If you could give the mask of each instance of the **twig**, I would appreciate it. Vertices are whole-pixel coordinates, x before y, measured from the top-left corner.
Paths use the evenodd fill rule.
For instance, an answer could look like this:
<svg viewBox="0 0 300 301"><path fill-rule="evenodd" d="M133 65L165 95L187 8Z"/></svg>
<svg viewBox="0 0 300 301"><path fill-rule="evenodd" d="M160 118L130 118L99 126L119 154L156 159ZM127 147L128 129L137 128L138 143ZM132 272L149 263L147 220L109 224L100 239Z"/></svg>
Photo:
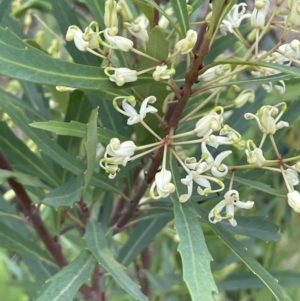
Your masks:
<svg viewBox="0 0 300 301"><path fill-rule="evenodd" d="M159 17L159 11L156 9L154 9L153 23L153 27L157 26L158 25ZM160 5L160 0L155 0L155 3L158 5Z"/></svg>
<svg viewBox="0 0 300 301"><path fill-rule="evenodd" d="M31 222L37 233L57 263L60 268L65 267L68 263L62 252L60 244L56 241L53 238L44 223L39 214L39 210L31 200L27 193L21 184L12 179L8 179L8 184L12 187L22 206L24 212ZM0 151L0 168L5 170L14 171L2 151Z"/></svg>
<svg viewBox="0 0 300 301"><path fill-rule="evenodd" d="M60 268L62 268L68 264L66 259L62 252L61 246L56 238L52 237L46 226L40 216L38 207L32 202L26 191L23 186L19 183L12 179L8 179L8 183L14 191L20 203L24 213L30 220L34 228L44 244L47 249L51 254ZM11 166L3 152L0 149L0 169L6 170L13 171ZM84 296L86 300L90 300L91 295L91 291L90 287L85 284L81 286L80 291Z"/></svg>

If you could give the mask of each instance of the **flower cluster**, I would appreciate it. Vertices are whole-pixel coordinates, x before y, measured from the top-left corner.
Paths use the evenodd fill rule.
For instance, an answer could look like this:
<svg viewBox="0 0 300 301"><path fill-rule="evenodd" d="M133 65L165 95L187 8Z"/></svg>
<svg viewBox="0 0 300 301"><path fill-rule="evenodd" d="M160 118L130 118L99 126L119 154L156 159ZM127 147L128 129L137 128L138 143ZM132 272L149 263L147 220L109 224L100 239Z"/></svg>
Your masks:
<svg viewBox="0 0 300 301"><path fill-rule="evenodd" d="M74 41L76 47L81 51L87 51L102 58L108 64L102 63L104 71L110 81L119 86L136 82L141 74L150 73L152 82L163 81L169 91L164 103L164 107L160 108L156 97L152 95L146 97L138 91L132 96L119 96L114 98L113 105L118 112L127 117L127 124L142 126L153 136L154 143L137 146L135 139L122 142L117 138L112 138L106 148L104 156L100 161L101 166L111 179L115 178L121 167L129 162L145 156L154 156L160 152L161 163L153 176L154 180L149 189L149 194L153 199L166 198L176 190L172 173L167 166L167 157L172 156L176 158L183 176L180 183L187 188L187 193L179 195L179 202L185 202L191 199L194 189L200 195L204 196L225 191L224 199L209 212L209 220L214 223L227 219L232 226L236 226L234 207L249 209L255 205L253 201L241 202L238 191L233 189L235 172L240 169L257 168L281 173L286 184L288 192L288 203L296 212L300 212L300 193L293 188L299 183L298 176L300 162L291 166L281 157L273 137L279 129L289 127L288 123L280 120L287 107L284 102L274 105L263 105L255 114L247 112L244 116L246 120L255 119L263 137L259 143L252 139L244 141L240 133L227 124L227 118L235 108L239 108L255 101L255 93L253 89L244 89L231 82L236 80L238 74L242 73L249 78L262 78L262 86L268 93L274 89L283 95L286 90L285 81L278 79L279 84L273 85L272 78L264 76L275 76L280 73L278 65L288 66L300 59L300 41L296 39L268 50L260 49L260 43L264 34L272 22L278 26L284 26L284 35L291 31L300 24L300 5L298 0L287 1L287 17L281 22L274 22L275 16L280 18L279 9L270 13L270 0L255 0L253 12L247 11L247 3L234 4L221 22L219 30L222 35L233 34L239 40L234 53L227 53L228 58L240 52L244 54L233 64L229 62L224 63L225 54L220 55L213 64L201 67L188 91L180 88L186 79L174 78L181 56L185 56L189 69L198 58L191 52L197 45L198 32L189 28L185 34L179 33L172 29L168 38L172 37L168 54L163 60L150 56L147 51L150 46L149 20L143 14L134 19L125 1L106 0L105 5L104 22L105 28L100 31L98 23L94 21L83 31L74 25L69 26L66 36L66 41ZM202 102L195 100L177 123L180 127L171 127L172 105L176 104L184 93L189 93L193 96L204 95ZM135 63L121 66L116 50L144 57L152 61L145 70L135 70L144 64ZM229 166L226 162L230 161L233 146L239 150L244 149L246 165ZM174 20L174 12L172 7L165 7L165 16L161 17L158 23L160 27L167 29ZM262 148L267 137L270 137L276 156L276 160L267 159ZM188 157L178 153L178 148L186 145L194 145L198 154ZM145 121L150 113L161 126L160 135ZM241 24L246 22L253 27L246 39L240 31ZM231 103L221 101L220 98L227 86L231 86L226 96ZM226 187L224 178L231 174L230 184ZM122 32L119 25L120 13L124 22ZM188 14L192 12L192 6L187 5ZM211 13L204 22L211 22ZM221 215L222 209L226 209L226 216ZM247 66L238 62L251 62ZM160 116L159 112L167 112L165 116ZM60 87L62 91L70 88Z"/></svg>

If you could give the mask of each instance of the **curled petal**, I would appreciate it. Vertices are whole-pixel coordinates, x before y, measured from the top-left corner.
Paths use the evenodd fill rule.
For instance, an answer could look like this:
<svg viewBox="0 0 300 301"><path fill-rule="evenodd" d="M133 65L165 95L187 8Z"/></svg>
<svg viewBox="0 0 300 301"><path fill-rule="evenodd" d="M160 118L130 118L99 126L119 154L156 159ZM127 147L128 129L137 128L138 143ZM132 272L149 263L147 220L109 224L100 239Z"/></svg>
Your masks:
<svg viewBox="0 0 300 301"><path fill-rule="evenodd" d="M107 42L111 45L121 50L126 52L133 48L133 42L130 40L126 38L120 36L114 35L110 35L111 28L106 28L104 31L104 36Z"/></svg>
<svg viewBox="0 0 300 301"><path fill-rule="evenodd" d="M236 200L234 203L234 205L240 208L246 209L250 209L254 206L254 202L252 201L240 202L242 201Z"/></svg>
<svg viewBox="0 0 300 301"><path fill-rule="evenodd" d="M298 191L292 191L294 192L290 192L287 194L288 198L288 202L289 206L291 206L295 212L300 213L300 195Z"/></svg>
<svg viewBox="0 0 300 301"><path fill-rule="evenodd" d="M223 209L226 205L226 204L225 200L223 200L215 206L209 213L208 217L210 222L216 224L214 223L220 222L223 218L219 214Z"/></svg>
<svg viewBox="0 0 300 301"><path fill-rule="evenodd" d="M236 220L234 218L234 206L232 205L226 205L226 212L227 216L225 217L232 217L228 219L231 225L235 227L237 224Z"/></svg>
<svg viewBox="0 0 300 301"><path fill-rule="evenodd" d="M181 202L185 202L191 197L193 188L193 180L191 176L189 175L187 175L186 178L182 179L181 178L181 183L187 186L188 192L187 194L184 194L180 196L179 201Z"/></svg>

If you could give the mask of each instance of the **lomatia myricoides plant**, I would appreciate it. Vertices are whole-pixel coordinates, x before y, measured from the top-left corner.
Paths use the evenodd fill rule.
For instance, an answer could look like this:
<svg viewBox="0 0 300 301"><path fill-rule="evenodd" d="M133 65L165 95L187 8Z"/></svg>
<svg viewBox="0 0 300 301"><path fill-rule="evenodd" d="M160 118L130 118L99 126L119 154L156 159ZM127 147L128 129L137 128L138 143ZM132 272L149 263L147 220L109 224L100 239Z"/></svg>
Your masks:
<svg viewBox="0 0 300 301"><path fill-rule="evenodd" d="M56 86L46 92L51 98L51 109L65 116L65 122L30 119L31 126L37 128L83 139L76 154L81 165L72 168L72 161L65 160L58 149L42 147L43 140L25 131L7 104L1 104L13 131L17 126L48 156L68 171L59 188L54 186L44 187L42 201L33 208L41 207L38 215L25 206L23 210L30 218L41 239L62 270L53 278L53 282L37 300L45 300L46 296L59 294L66 286L60 288L58 280L68 268L72 271L72 265L65 260L66 252L63 239L57 251L37 229L45 224L40 217L43 207L66 208L66 216L79 227L87 249L76 260L76 268L89 262L90 267L75 287L71 285L71 295L79 289L86 300L185 300L203 301L230 300L230 295L218 291L217 285L226 290L226 277L239 280L237 261L228 258L219 263L219 253L205 239L205 235L214 233L232 250L269 289L271 298L279 300L292 300L273 276L246 251L242 239L236 240L231 233L267 240L277 240L278 227L265 218L277 206L266 203L263 197L267 193L274 199L279 198L279 208L289 216L296 216L300 211L300 194L298 190L300 166L300 158L291 125L297 115L295 80L299 75L300 45L300 0L256 0L245 2L230 0L196 1L131 1L119 0L93 1L79 1L89 9L95 20L86 12L81 14L84 20L73 25L62 19L62 11L55 16L55 11L66 6L57 1L53 2L52 9L58 24L64 31L64 39L32 9L24 12L23 30L30 31L33 19L55 36L46 52L53 65L45 79L37 77L39 66L34 63L25 78L20 71L23 65L6 61L3 74L19 79ZM158 284L163 274L159 267L169 251L176 259L175 250L155 241L156 246L165 248L164 254L149 245L157 233L178 245L182 263L173 266L170 273L181 277L181 282L172 281L172 286L161 290ZM70 97L69 103L83 96L89 100L90 114L85 121L76 119L71 111L64 112L61 98ZM43 46L42 32L34 28L35 44L27 47L40 59L37 48ZM3 145L2 168L13 172ZM8 175L11 186L21 201L20 188L13 183L21 181ZM55 197L64 193L73 195L72 200L60 202ZM16 16L23 8L19 1L14 1L13 12ZM125 290L120 293L108 278L107 273ZM219 277L209 268L213 258L219 265L212 264L220 273ZM242 292L236 300L250 300L250 294ZM98 67L86 67L79 58L84 58ZM55 77L54 73L68 68L68 73ZM70 209L74 205L80 212L82 220ZM177 284L181 293L176 297L174 291ZM122 265L130 267L125 273ZM10 86L12 92L21 91ZM98 196L103 193L99 206ZM72 300L55 298L46 300ZM91 284L85 281L92 276Z"/></svg>

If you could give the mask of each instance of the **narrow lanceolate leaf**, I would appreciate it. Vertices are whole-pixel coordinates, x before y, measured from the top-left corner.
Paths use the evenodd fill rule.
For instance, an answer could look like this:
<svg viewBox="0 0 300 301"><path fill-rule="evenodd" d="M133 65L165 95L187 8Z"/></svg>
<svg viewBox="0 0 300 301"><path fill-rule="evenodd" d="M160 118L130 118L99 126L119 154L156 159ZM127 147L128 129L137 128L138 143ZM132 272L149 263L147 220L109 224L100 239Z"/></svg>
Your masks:
<svg viewBox="0 0 300 301"><path fill-rule="evenodd" d="M105 28L104 23L104 13L105 3L104 1L92 0L86 0L85 2L94 18L94 20L97 20L101 29L103 30Z"/></svg>
<svg viewBox="0 0 300 301"><path fill-rule="evenodd" d="M286 193L281 190L273 188L271 186L264 183L259 182L243 178L239 177L235 177L235 180L236 182L252 188L272 195L286 198Z"/></svg>
<svg viewBox="0 0 300 301"><path fill-rule="evenodd" d="M83 175L80 175L70 180L62 186L51 191L43 201L42 199L42 203L52 206L56 209L60 207L70 207L76 202L80 200L83 189L84 184Z"/></svg>
<svg viewBox="0 0 300 301"><path fill-rule="evenodd" d="M18 232L7 225L3 223L0 223L0 247L5 248L18 254L22 256L26 256L33 259L46 263L52 266L56 266L51 260L49 254L40 248L39 244L37 239L30 239L22 237Z"/></svg>
<svg viewBox="0 0 300 301"><path fill-rule="evenodd" d="M24 173L14 171L2 170L1 168L0 173L0 184L6 183L5 182L9 179L13 179L23 185L33 186L35 187L48 188L49 190L49 186L45 185L41 180L37 178Z"/></svg>
<svg viewBox="0 0 300 301"><path fill-rule="evenodd" d="M214 299L211 293L218 291L212 275L210 265L212 258L207 248L202 229L193 203L188 201L185 203L180 203L179 200L180 195L186 193L183 186L180 181L180 175L178 171L177 162L170 157L168 160L169 165L168 169L172 171L173 180L176 187L176 191L170 195L173 202L175 221L175 227L180 239L178 250L181 256L183 268L183 278L187 285L192 299L194 301L213 301Z"/></svg>
<svg viewBox="0 0 300 301"><path fill-rule="evenodd" d="M104 91L108 90L112 91L118 89L115 84L109 81L102 68L75 64L55 59L23 42L8 29L4 29L0 27L0 62L1 68L0 73L13 78L35 82L35 83L73 87L80 89ZM150 76L145 75L139 77L139 80L133 84L128 84L127 86L134 86L140 84L145 84L153 81ZM11 46L10 40L14 42L15 46Z"/></svg>
<svg viewBox="0 0 300 301"><path fill-rule="evenodd" d="M87 248L94 254L100 264L115 280L119 285L137 300L142 301L147 301L148 299L140 290L138 286L125 272L125 267L115 260L112 253L109 249L107 245L106 238L103 230L101 224L95 222L91 220L89 220L84 238L85 238L87 244Z"/></svg>
<svg viewBox="0 0 300 301"><path fill-rule="evenodd" d="M91 275L96 265L96 261L93 255L89 251L85 251L66 267L59 272L50 279L50 284L47 288L35 301L70 301L74 300L74 297L78 291L80 287Z"/></svg>
<svg viewBox="0 0 300 301"><path fill-rule="evenodd" d="M77 175L81 174L85 169L83 162L75 159L71 156L52 140L41 132L29 126L30 121L28 119L21 110L10 102L10 98L14 98L14 96L5 93L2 94L0 89L0 95L4 97L0 97L0 105L2 108L10 117L17 126L22 129L22 131L36 143L43 153L50 157L56 162L74 174ZM107 178L97 174L94 174L90 184L97 186L120 193L122 193L119 189L114 186L112 182L107 181Z"/></svg>
<svg viewBox="0 0 300 301"><path fill-rule="evenodd" d="M266 286L278 301L292 301L292 300L274 277L266 270L253 258L239 241L238 241L219 224L213 224L208 221L207 213L202 207L198 205L197 210L202 218L207 224L211 226L212 229L228 247L230 249L245 263L248 267Z"/></svg>
<svg viewBox="0 0 300 301"><path fill-rule="evenodd" d="M118 259L123 265L127 266L135 259L138 254L153 241L156 234L160 232L163 227L173 218L173 213L167 210L157 209L149 212L141 216L141 220L130 234L129 238L124 247L120 250L120 254Z"/></svg>
<svg viewBox="0 0 300 301"><path fill-rule="evenodd" d="M238 60L230 59L226 61L217 61L206 67L209 68L221 64L227 64L245 66L264 67L274 69L284 74L286 74L295 77L300 77L300 72L299 68L283 65L268 62L256 61L244 61Z"/></svg>
<svg viewBox="0 0 300 301"><path fill-rule="evenodd" d="M84 137L86 132L86 124L75 121L67 122L58 121L50 120L51 121L43 122L35 122L30 124L32 127L49 131L56 133L58 135L62 135L78 137Z"/></svg>
<svg viewBox="0 0 300 301"><path fill-rule="evenodd" d="M179 0L171 0L171 2L177 21L180 28L181 34L181 38L184 38L186 34L186 33L189 29L189 21L188 17L187 4L185 1Z"/></svg>
<svg viewBox="0 0 300 301"><path fill-rule="evenodd" d="M250 271L245 273L234 273L230 275L220 282L218 284L219 289L234 291L238 291L242 289L252 289L265 288L264 283L252 273ZM288 287L299 287L300 279L300 274L292 271L277 271L279 272L270 271L270 274L277 279L281 286Z"/></svg>
<svg viewBox="0 0 300 301"><path fill-rule="evenodd" d="M220 224L230 233L243 235L258 238L267 241L280 241L281 237L279 233L279 227L274 223L265 219L265 217L259 216L243 216L239 217L236 217L237 223L237 227L232 227L229 222L224 222Z"/></svg>
<svg viewBox="0 0 300 301"><path fill-rule="evenodd" d="M66 136L70 136L83 138L86 136L87 126L86 124L75 121L67 122L57 121L51 120L46 122L35 122L28 125L32 126L32 127L53 132L59 135ZM112 137L116 137L123 141L129 140L127 138L111 130L104 127L98 127L98 142L109 143Z"/></svg>
<svg viewBox="0 0 300 301"><path fill-rule="evenodd" d="M92 178L94 170L94 166L96 165L96 152L98 140L97 125L98 112L98 108L94 108L96 109L93 109L88 122L84 145L86 156L87 167L85 172L84 173L84 190L88 185L89 183Z"/></svg>
<svg viewBox="0 0 300 301"><path fill-rule="evenodd" d="M14 133L8 126L5 122L0 122L0 147L6 156L13 167L19 171L25 172L37 177L43 180L54 188L58 185L58 180L52 169L44 163L44 161L31 151L23 141L16 137ZM2 98L9 103L12 97L5 98L7 94L0 90L0 103ZM6 138L9 137L9 139Z"/></svg>

